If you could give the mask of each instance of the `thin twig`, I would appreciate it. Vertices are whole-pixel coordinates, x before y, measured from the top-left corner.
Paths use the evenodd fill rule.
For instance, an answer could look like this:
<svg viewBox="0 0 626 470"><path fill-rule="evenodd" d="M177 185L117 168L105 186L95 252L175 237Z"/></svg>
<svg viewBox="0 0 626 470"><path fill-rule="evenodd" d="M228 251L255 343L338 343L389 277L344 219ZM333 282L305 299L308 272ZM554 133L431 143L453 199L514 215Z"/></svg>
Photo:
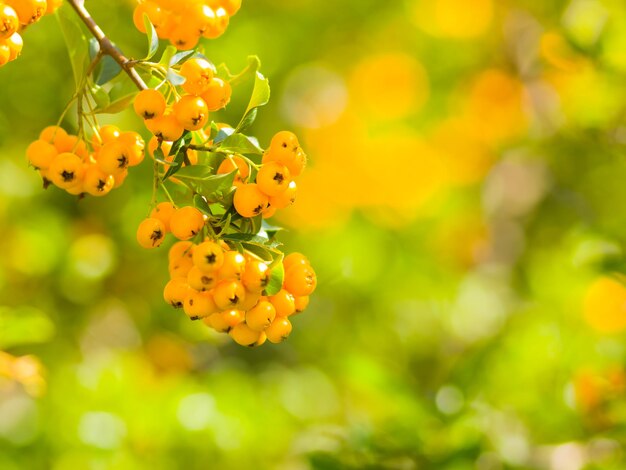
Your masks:
<svg viewBox="0 0 626 470"><path fill-rule="evenodd" d="M94 20L84 6L84 1L78 0L68 0L69 3L100 45L100 50L102 54L108 55L114 59L131 79L137 87L141 90L148 88L144 81L133 67L134 62L125 57L121 51L113 45L113 44Z"/></svg>

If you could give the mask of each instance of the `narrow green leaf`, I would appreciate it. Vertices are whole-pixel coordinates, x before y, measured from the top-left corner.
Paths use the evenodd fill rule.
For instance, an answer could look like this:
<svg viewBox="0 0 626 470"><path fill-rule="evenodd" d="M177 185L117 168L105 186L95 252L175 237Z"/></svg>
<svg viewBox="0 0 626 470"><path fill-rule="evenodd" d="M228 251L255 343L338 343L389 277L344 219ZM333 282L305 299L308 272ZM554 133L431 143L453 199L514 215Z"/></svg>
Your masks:
<svg viewBox="0 0 626 470"><path fill-rule="evenodd" d="M212 176L212 169L210 166L202 165L194 165L181 168L177 173L177 177L183 179L204 181L207 177Z"/></svg>
<svg viewBox="0 0 626 470"><path fill-rule="evenodd" d="M77 88L82 82L86 70L89 64L89 43L83 25L66 1L58 11L58 18L68 51Z"/></svg>
<svg viewBox="0 0 626 470"><path fill-rule="evenodd" d="M102 57L100 70L96 80L97 85L103 85L109 82L119 74L121 73L122 69L118 63L110 56L106 55L107 56Z"/></svg>
<svg viewBox="0 0 626 470"><path fill-rule="evenodd" d="M270 276L268 284L264 291L267 296L276 295L282 288L284 277L284 268L282 263L282 259L279 259L277 263L275 258L274 264L270 271Z"/></svg>
<svg viewBox="0 0 626 470"><path fill-rule="evenodd" d="M96 103L98 109L106 109L110 104L110 99L108 93L101 87L95 84L90 91Z"/></svg>
<svg viewBox="0 0 626 470"><path fill-rule="evenodd" d="M252 154L261 155L263 152L261 148L249 137L238 133L234 133L223 140L219 146L219 151L229 153Z"/></svg>
<svg viewBox="0 0 626 470"><path fill-rule="evenodd" d="M163 177L163 181L167 180L170 177L178 172L182 166L184 161L185 156L185 152L182 151L177 153L173 161L168 163L170 165L168 169Z"/></svg>
<svg viewBox="0 0 626 470"><path fill-rule="evenodd" d="M234 171L228 174L213 175L196 182L196 185L198 189L207 199L210 203L217 202L216 196L219 196L219 193L226 193L232 188L236 172Z"/></svg>
<svg viewBox="0 0 626 470"><path fill-rule="evenodd" d="M242 241L242 245L245 250L257 256L267 263L271 263L273 259L273 256L270 250L260 245L243 242Z"/></svg>
<svg viewBox="0 0 626 470"><path fill-rule="evenodd" d="M268 242L268 239L255 234L247 233L232 233L223 235L224 240L230 240L244 242L249 242L264 245Z"/></svg>
<svg viewBox="0 0 626 470"><path fill-rule="evenodd" d="M164 50L158 64L168 67L173 64L172 63L173 57L177 54L177 50L175 46L171 45L168 45Z"/></svg>
<svg viewBox="0 0 626 470"><path fill-rule="evenodd" d="M182 51L174 54L166 65L170 67L184 62L193 56L194 56L195 52L194 50L190 50L186 51Z"/></svg>
<svg viewBox="0 0 626 470"><path fill-rule="evenodd" d="M193 199L194 205L197 208L204 213L210 216L214 215L213 214L211 209L209 205L204 197L198 194L196 194Z"/></svg>
<svg viewBox="0 0 626 470"><path fill-rule="evenodd" d="M148 52L144 60L149 60L155 55L158 50L159 46L159 39L156 31L147 14L144 13L143 20L146 31L148 42Z"/></svg>
<svg viewBox="0 0 626 470"><path fill-rule="evenodd" d="M186 80L184 76L181 75L173 69L169 68L166 75L166 78L172 85L177 86L184 84Z"/></svg>
<svg viewBox="0 0 626 470"><path fill-rule="evenodd" d="M95 113L100 114L116 114L123 111L127 109L134 99L134 95L130 95L125 97L124 97L115 101L110 102L107 106L103 108L99 108L95 110Z"/></svg>

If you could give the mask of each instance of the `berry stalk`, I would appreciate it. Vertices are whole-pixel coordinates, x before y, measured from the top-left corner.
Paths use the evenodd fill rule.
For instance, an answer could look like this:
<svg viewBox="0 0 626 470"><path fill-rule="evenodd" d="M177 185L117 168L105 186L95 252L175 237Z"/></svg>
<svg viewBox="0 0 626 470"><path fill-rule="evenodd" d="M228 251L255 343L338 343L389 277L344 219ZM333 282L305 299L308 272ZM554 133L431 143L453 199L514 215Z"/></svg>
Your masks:
<svg viewBox="0 0 626 470"><path fill-rule="evenodd" d="M99 44L101 53L108 55L116 61L137 87L141 90L147 89L148 87L138 73L133 67L133 63L114 45L95 21L87 10L84 5L84 0L67 0L82 21L87 27Z"/></svg>

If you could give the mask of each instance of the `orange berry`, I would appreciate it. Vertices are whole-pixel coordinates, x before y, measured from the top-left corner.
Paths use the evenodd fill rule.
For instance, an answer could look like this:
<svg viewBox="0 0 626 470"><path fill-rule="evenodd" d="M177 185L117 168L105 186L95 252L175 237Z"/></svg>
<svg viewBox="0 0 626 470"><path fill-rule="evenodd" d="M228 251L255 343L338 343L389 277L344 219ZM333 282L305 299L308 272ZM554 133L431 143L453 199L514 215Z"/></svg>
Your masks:
<svg viewBox="0 0 626 470"><path fill-rule="evenodd" d="M293 181L291 181L288 186L287 190L283 192L276 196L269 197L269 202L270 206L277 209L281 209L285 208L294 203L296 199L297 189L296 183Z"/></svg>
<svg viewBox="0 0 626 470"><path fill-rule="evenodd" d="M164 115L156 117L152 119L148 119L144 121L147 128L156 136L165 141L170 141L172 142L178 140L183 134L185 129L181 123L176 118L173 114L164 114Z"/></svg>
<svg viewBox="0 0 626 470"><path fill-rule="evenodd" d="M144 119L151 119L159 117L163 115L167 106L165 98L158 90L152 89L145 89L138 93L134 101L133 107L137 115Z"/></svg>
<svg viewBox="0 0 626 470"><path fill-rule="evenodd" d="M121 133L119 137L119 142L127 146L129 150L129 166L136 166L142 162L144 158L145 142L141 136L137 132L131 131L127 131Z"/></svg>
<svg viewBox="0 0 626 470"><path fill-rule="evenodd" d="M144 14L147 15L151 23L157 28L162 22L167 13L162 11L160 7L154 3L147 0L146 2L140 3L135 7L133 14L133 22L135 26L140 32L145 34L146 30L144 22Z"/></svg>
<svg viewBox="0 0 626 470"><path fill-rule="evenodd" d="M222 310L238 308L245 298L245 290L242 284L238 281L233 281L223 280L218 283L213 292L216 305Z"/></svg>
<svg viewBox="0 0 626 470"><path fill-rule="evenodd" d="M193 254L193 259L194 265L204 272L213 273L220 269L224 261L224 254L222 248L217 243L210 241L206 241L195 247Z"/></svg>
<svg viewBox="0 0 626 470"><path fill-rule="evenodd" d="M115 141L120 137L121 133L120 129L116 126L112 125L106 125L101 127L98 131L98 135L94 134L92 138L92 145L94 149L100 148L102 144Z"/></svg>
<svg viewBox="0 0 626 470"><path fill-rule="evenodd" d="M238 344L242 346L251 347L255 347L261 337L262 332L256 331L250 328L245 322L241 322L233 327L229 332L229 334L234 341Z"/></svg>
<svg viewBox="0 0 626 470"><path fill-rule="evenodd" d="M66 131L62 128L58 126L48 126L42 130L39 136L39 139L52 144L56 147L58 142L63 139L65 139L68 135Z"/></svg>
<svg viewBox="0 0 626 470"><path fill-rule="evenodd" d="M176 278L186 280L188 279L188 275L190 271L193 267L193 263L191 259L187 257L181 257L176 260L169 262L168 270L171 280Z"/></svg>
<svg viewBox="0 0 626 470"><path fill-rule="evenodd" d="M274 207L269 207L264 211L263 212L263 219L267 219L273 217L275 214L277 209Z"/></svg>
<svg viewBox="0 0 626 470"><path fill-rule="evenodd" d="M273 343L279 343L285 340L290 334L292 330L292 326L290 322L287 318L283 317L277 317L272 323L265 331L268 340Z"/></svg>
<svg viewBox="0 0 626 470"><path fill-rule="evenodd" d="M186 206L176 210L170 219L170 229L173 235L180 240L187 240L198 234L204 226L204 218L202 213L194 207L190 206Z"/></svg>
<svg viewBox="0 0 626 470"><path fill-rule="evenodd" d="M20 34L16 32L7 39L6 38L4 46L8 47L9 51L9 55L8 60L11 61L15 60L21 53L23 46L23 40Z"/></svg>
<svg viewBox="0 0 626 470"><path fill-rule="evenodd" d="M151 157L154 158L154 151L158 148L159 144L159 139L155 136L153 136L148 143L148 151ZM166 141L161 141L161 149L163 153L166 158L169 154L173 143Z"/></svg>
<svg viewBox="0 0 626 470"><path fill-rule="evenodd" d="M50 180L57 186L64 189L70 188L82 180L85 172L84 164L81 158L72 153L67 152L57 155L49 165L50 176Z"/></svg>
<svg viewBox="0 0 626 470"><path fill-rule="evenodd" d="M169 33L168 37L172 45L174 45L179 51L193 49L198 44L200 36L194 28L190 28L187 24L181 22L181 24L174 26Z"/></svg>
<svg viewBox="0 0 626 470"><path fill-rule="evenodd" d="M229 82L216 77L214 77L210 82L207 88L201 95L206 104L209 111L217 111L225 107L230 101L232 93L232 88Z"/></svg>
<svg viewBox="0 0 626 470"><path fill-rule="evenodd" d="M46 15L53 14L62 4L63 0L47 0L47 4Z"/></svg>
<svg viewBox="0 0 626 470"><path fill-rule="evenodd" d="M308 296L298 296L300 297L295 297L295 303L296 313L300 313L304 311L308 306L310 300Z"/></svg>
<svg viewBox="0 0 626 470"><path fill-rule="evenodd" d="M159 219L153 218L147 218L140 223L137 232L137 241L142 247L147 249L159 247L165 238L165 230L163 224Z"/></svg>
<svg viewBox="0 0 626 470"><path fill-rule="evenodd" d="M240 304L239 308L243 311L247 311L253 308L258 302L261 298L261 292L253 292L246 289L245 300Z"/></svg>
<svg viewBox="0 0 626 470"><path fill-rule="evenodd" d="M234 156L225 158L218 167L217 174L228 174L236 170L238 171L236 178L241 181L245 181L248 177L250 173L250 169L248 164L245 159L240 156L234 155Z"/></svg>
<svg viewBox="0 0 626 470"><path fill-rule="evenodd" d="M191 131L195 131L203 128L207 123L209 114L207 106L203 99L197 96L191 95L184 95L179 101L174 104L173 109L174 114L179 123L187 130Z"/></svg>
<svg viewBox="0 0 626 470"><path fill-rule="evenodd" d="M253 308L246 313L246 322L250 328L256 331L263 331L273 322L276 316L276 310L272 303L265 301L260 301Z"/></svg>
<svg viewBox="0 0 626 470"><path fill-rule="evenodd" d="M187 93L194 95L200 95L207 90L215 73L215 67L205 59L195 57L188 60L181 65L179 72L186 79L182 86L183 90Z"/></svg>
<svg viewBox="0 0 626 470"><path fill-rule="evenodd" d="M257 184L252 183L250 184L246 184L238 188L235 192L233 203L236 210L242 217L254 217L262 213L267 207L269 202L267 196L259 190Z"/></svg>
<svg viewBox="0 0 626 470"><path fill-rule="evenodd" d="M223 322L228 326L228 330L221 330L227 333L231 329L245 320L245 314L240 310L234 309L224 311L220 313Z"/></svg>
<svg viewBox="0 0 626 470"><path fill-rule="evenodd" d="M172 279L165 286L163 295L166 302L171 305L175 308L182 308L185 300L189 294L191 289L187 283L182 279Z"/></svg>
<svg viewBox="0 0 626 470"><path fill-rule="evenodd" d="M52 144L40 139L31 143L26 150L26 155L31 165L39 169L47 169L58 153L57 149Z"/></svg>
<svg viewBox="0 0 626 470"><path fill-rule="evenodd" d="M4 39L8 38L14 34L19 28L20 24L17 13L13 8L8 5L4 4L0 4L0 39Z"/></svg>
<svg viewBox="0 0 626 470"><path fill-rule="evenodd" d="M293 252L286 256L283 260L283 264L285 272L293 266L298 265L303 265L307 266L311 264L310 263L307 257L302 254L297 252Z"/></svg>
<svg viewBox="0 0 626 470"><path fill-rule="evenodd" d="M208 317L212 314L218 312L218 310L213 300L212 294L205 292L197 292L192 289L190 289L188 294L184 301L183 307L185 313L190 319L194 320Z"/></svg>
<svg viewBox="0 0 626 470"><path fill-rule="evenodd" d="M193 250L194 244L189 241L180 241L173 244L168 253L168 258L169 262L177 261L181 258L185 257L192 261Z"/></svg>
<svg viewBox="0 0 626 470"><path fill-rule="evenodd" d="M208 273L201 270L196 266L193 266L189 271L187 277L188 282L191 287L198 291L208 291L214 288L217 282L217 277L216 273Z"/></svg>
<svg viewBox="0 0 626 470"><path fill-rule="evenodd" d="M256 180L259 189L268 196L278 196L287 190L291 179L290 173L286 166L276 162L268 162L263 164L257 175Z"/></svg>
<svg viewBox="0 0 626 470"><path fill-rule="evenodd" d="M276 295L269 297L269 301L275 306L277 316L284 317L292 315L295 311L295 298L293 294L282 288Z"/></svg>
<svg viewBox="0 0 626 470"><path fill-rule="evenodd" d="M114 179L114 184L113 188L115 189L120 187L124 182L128 175L128 169L125 170L115 175L113 175Z"/></svg>
<svg viewBox="0 0 626 470"><path fill-rule="evenodd" d="M242 0L222 0L221 5L230 17L236 14L239 10L241 8Z"/></svg>
<svg viewBox="0 0 626 470"><path fill-rule="evenodd" d="M114 140L103 144L97 155L97 163L100 169L105 173L114 175L118 175L128 168L130 160L130 151L127 145L121 142Z"/></svg>
<svg viewBox="0 0 626 470"><path fill-rule="evenodd" d="M84 191L93 196L103 196L109 193L113 188L115 181L113 176L105 173L96 165L91 164L86 170L83 181Z"/></svg>
<svg viewBox="0 0 626 470"><path fill-rule="evenodd" d="M238 252L233 250L234 251L225 251L223 255L223 261L218 273L219 278L223 280L240 280L245 269L246 263L245 257Z"/></svg>
<svg viewBox="0 0 626 470"><path fill-rule="evenodd" d="M20 24L25 25L31 24L36 22L47 12L47 4L46 0L4 0L4 3L13 8L18 17Z"/></svg>
<svg viewBox="0 0 626 470"><path fill-rule="evenodd" d="M149 217L158 219L162 222L165 232L170 232L170 221L172 216L176 210L175 206L170 202L160 202L151 212Z"/></svg>
<svg viewBox="0 0 626 470"><path fill-rule="evenodd" d="M244 286L248 291L255 292L261 292L268 284L270 276L270 271L266 263L259 261L253 261L255 260L247 262L241 279Z"/></svg>
<svg viewBox="0 0 626 470"><path fill-rule="evenodd" d="M293 294L293 295L298 297L311 295L316 288L317 282L316 274L312 267L299 264L289 268L285 273L284 284L284 288Z"/></svg>

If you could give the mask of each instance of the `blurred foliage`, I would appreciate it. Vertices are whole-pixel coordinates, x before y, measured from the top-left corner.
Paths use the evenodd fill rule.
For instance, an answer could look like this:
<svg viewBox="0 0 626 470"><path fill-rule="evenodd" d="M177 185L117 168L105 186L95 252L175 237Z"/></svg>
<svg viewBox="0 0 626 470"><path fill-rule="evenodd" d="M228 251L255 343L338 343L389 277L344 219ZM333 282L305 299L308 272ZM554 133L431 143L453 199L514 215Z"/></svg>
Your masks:
<svg viewBox="0 0 626 470"><path fill-rule="evenodd" d="M223 37L204 44L212 61L242 70L249 54L258 54L272 86L272 100L251 129L264 145L277 129L290 128L301 134L312 164L299 183L299 201L277 221L291 229L278 235L290 250L306 251L318 273L319 287L287 342L253 351L236 346L170 309L161 299L168 268L165 253L144 252L136 245L134 233L150 202L150 164L136 169L123 187L103 199L76 200L57 190L42 191L37 174L25 165L24 149L43 127L55 122L73 92L72 73L58 25L52 16L26 32L23 56L0 71L0 293L0 469L266 468L299 469L623 469L626 465L626 349L625 224L620 212L626 202L626 87L626 5L620 0L507 1L481 0L342 0L338 2L247 0ZM146 40L132 26L132 2L87 2L87 7L111 38L131 57L142 55ZM236 122L249 95L235 91L232 104L215 119ZM144 129L131 111L104 119L126 129Z"/></svg>

